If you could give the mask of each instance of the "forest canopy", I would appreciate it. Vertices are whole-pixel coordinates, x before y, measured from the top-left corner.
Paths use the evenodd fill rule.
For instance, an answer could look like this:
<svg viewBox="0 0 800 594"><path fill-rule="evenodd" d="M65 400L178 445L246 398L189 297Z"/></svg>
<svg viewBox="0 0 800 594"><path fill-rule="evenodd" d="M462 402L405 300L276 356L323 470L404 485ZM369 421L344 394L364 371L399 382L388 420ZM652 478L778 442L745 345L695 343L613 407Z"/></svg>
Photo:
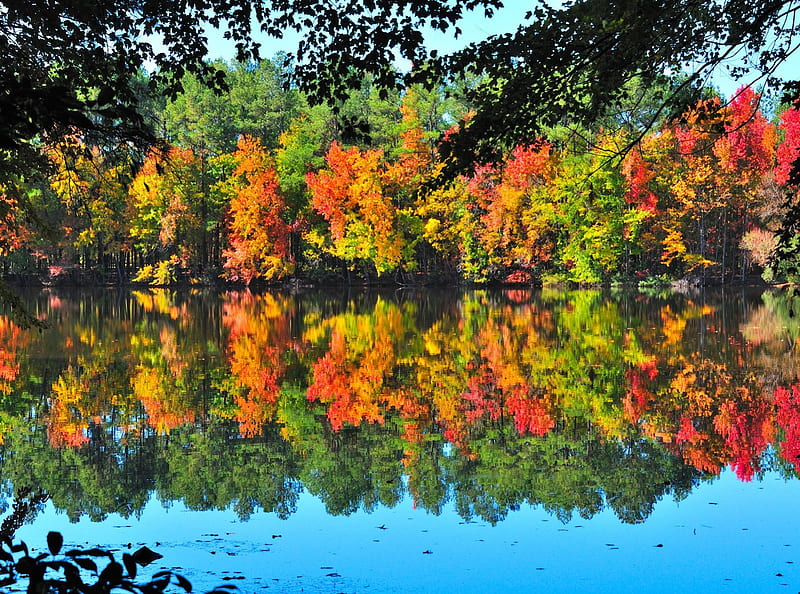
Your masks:
<svg viewBox="0 0 800 594"><path fill-rule="evenodd" d="M298 1L252 3L245 9L218 2L192 2L182 12L159 2L108 2L90 7L69 2L0 4L0 251L4 276L33 273L55 279L74 267L105 282L134 280L159 285L188 280L273 281L301 276L328 279L536 282L548 276L580 283L692 275L724 282L766 270L770 279L797 276L796 196L800 119L790 107L772 119L761 110L762 91L780 83L772 74L795 50L794 2L689 2L678 6L662 1L535 3L515 33L490 37L449 56L426 47L426 29L459 34L458 23L467 10L479 10L489 17L503 4L496 0L338 3ZM724 98L707 84L707 75L723 67L758 84ZM237 45L237 60L209 62L205 30L217 26ZM277 38L293 30L303 37L294 53L260 60L260 35ZM394 67L399 56L414 64L408 73ZM779 263L768 265L777 249Z"/></svg>

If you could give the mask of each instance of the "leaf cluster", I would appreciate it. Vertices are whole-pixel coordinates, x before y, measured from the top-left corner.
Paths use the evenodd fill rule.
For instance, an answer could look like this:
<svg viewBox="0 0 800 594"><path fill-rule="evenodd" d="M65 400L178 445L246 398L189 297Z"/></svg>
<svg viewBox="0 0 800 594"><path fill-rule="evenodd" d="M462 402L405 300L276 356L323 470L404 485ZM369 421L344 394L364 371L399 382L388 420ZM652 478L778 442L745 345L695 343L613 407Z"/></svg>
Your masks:
<svg viewBox="0 0 800 594"><path fill-rule="evenodd" d="M137 577L139 567L144 567L161 558L161 555L144 546L132 553L124 553L120 564L111 552L100 548L62 550L64 543L61 533L50 531L47 536L48 552L33 556L24 542L13 544L10 537L5 536L0 544L0 576L4 576L0 581L0 585L7 586L15 583L21 578L28 579L28 592L46 592L54 594L105 594L120 590L142 594L159 594L168 591L169 585L176 585L187 593L192 591L191 583L184 577L169 571L160 571L154 574L150 581L138 584L134 581ZM213 592L221 594L228 589L218 589Z"/></svg>
<svg viewBox="0 0 800 594"><path fill-rule="evenodd" d="M483 77L483 83L472 90L469 97L478 112L470 122L462 122L460 133L449 138L446 152L460 164L495 160L501 149L540 135L547 128L560 125L594 127L605 115L619 106L642 101L653 87L661 85L664 78L686 71L687 77L661 95L649 120L641 123L644 132L666 116L679 114L687 103L696 101L712 72L725 68L737 79L749 74L743 68L726 66L729 61L757 63L764 85L777 85L773 72L791 54L796 28L793 17L798 7L794 1L759 2L752 0L736 0L722 4L709 0L675 3L664 0L613 2L601 0L574 0L555 8L542 1L527 17L532 20L521 25L516 32L490 37L439 61L429 70L450 77L466 71ZM633 136L630 147L639 139ZM767 35L773 33L769 46Z"/></svg>

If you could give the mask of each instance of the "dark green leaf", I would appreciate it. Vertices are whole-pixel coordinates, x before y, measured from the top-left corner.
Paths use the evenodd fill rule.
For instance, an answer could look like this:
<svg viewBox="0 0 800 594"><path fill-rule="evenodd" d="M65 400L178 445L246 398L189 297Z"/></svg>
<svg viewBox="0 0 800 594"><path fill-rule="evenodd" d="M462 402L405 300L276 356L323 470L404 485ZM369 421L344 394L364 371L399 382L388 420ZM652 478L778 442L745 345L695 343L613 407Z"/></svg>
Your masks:
<svg viewBox="0 0 800 594"><path fill-rule="evenodd" d="M63 545L63 536L58 532L52 531L47 533L47 542L48 548L51 554L55 556L59 554Z"/></svg>
<svg viewBox="0 0 800 594"><path fill-rule="evenodd" d="M178 586L182 588L187 592L192 592L192 586L190 582L184 577L175 573L174 576Z"/></svg>
<svg viewBox="0 0 800 594"><path fill-rule="evenodd" d="M121 583L123 574L123 566L116 562L110 562L101 573L99 577L99 582L113 587Z"/></svg>
<svg viewBox="0 0 800 594"><path fill-rule="evenodd" d="M89 571L97 572L97 565L94 561L90 559L80 558L74 558L73 560L77 565L86 570Z"/></svg>
<svg viewBox="0 0 800 594"><path fill-rule="evenodd" d="M74 549L66 552L64 556L75 557L81 556L102 557L112 557L111 553L102 549L96 548L91 549L83 550Z"/></svg>
<svg viewBox="0 0 800 594"><path fill-rule="evenodd" d="M34 559L26 555L19 560L16 565L16 570L21 574L26 575L30 575L35 569L37 565Z"/></svg>
<svg viewBox="0 0 800 594"><path fill-rule="evenodd" d="M144 546L139 549L133 553L132 558L141 566L146 566L155 561L164 557L160 554L152 550L145 546Z"/></svg>
<svg viewBox="0 0 800 594"><path fill-rule="evenodd" d="M137 572L137 566L136 562L134 558L131 554L125 553L122 559L128 574L128 578L135 579Z"/></svg>

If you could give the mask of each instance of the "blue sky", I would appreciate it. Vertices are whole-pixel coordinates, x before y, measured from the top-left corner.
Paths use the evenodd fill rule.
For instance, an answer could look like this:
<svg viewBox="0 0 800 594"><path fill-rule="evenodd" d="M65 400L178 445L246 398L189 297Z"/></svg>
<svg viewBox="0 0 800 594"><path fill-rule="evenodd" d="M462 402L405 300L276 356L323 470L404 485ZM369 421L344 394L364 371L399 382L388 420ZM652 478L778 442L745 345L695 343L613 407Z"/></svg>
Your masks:
<svg viewBox="0 0 800 594"><path fill-rule="evenodd" d="M530 8L530 3L517 1L513 2L499 11L490 19L486 19L482 10L468 12L459 26L464 33L458 39L454 39L452 33L443 33L432 30L426 33L426 39L432 48L436 48L443 53L449 53L465 47L468 43L480 40L490 35L514 31L523 20L524 15ZM269 57L281 51L289 52L294 51L299 40L299 36L295 34L290 34L281 40L265 37L258 40L262 43L262 52L265 57ZM234 47L232 43L223 39L220 31L207 31L209 39L210 59L218 58L231 59L234 53Z"/></svg>
<svg viewBox="0 0 800 594"><path fill-rule="evenodd" d="M449 53L461 49L470 43L485 38L490 35L515 31L518 26L523 22L524 16L534 3L518 0L508 3L490 19L485 18L483 10L468 12L459 26L464 33L456 40L451 33L444 33L437 31L428 31L425 36L430 48L436 49L441 53ZM281 51L290 52L295 50L299 39L299 35L291 34L284 39L278 40L264 36L261 40L263 57L269 57ZM223 39L221 31L212 30L207 32L209 39L210 58L232 59L234 53L233 44ZM720 69L709 82L729 98L742 84L756 78L755 74L738 81L734 80ZM778 74L790 79L800 78L800 56L794 56L778 70ZM402 68L402 64L397 65Z"/></svg>

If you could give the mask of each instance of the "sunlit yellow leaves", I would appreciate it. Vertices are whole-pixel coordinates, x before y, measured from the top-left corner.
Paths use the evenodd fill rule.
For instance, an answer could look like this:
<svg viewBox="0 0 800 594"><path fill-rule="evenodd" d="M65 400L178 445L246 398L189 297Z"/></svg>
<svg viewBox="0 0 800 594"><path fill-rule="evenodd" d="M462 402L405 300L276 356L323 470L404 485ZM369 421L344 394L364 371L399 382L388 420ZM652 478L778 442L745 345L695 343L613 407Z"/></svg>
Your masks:
<svg viewBox="0 0 800 594"><path fill-rule="evenodd" d="M566 269L569 279L581 283L597 283L608 279L619 267L623 254L636 245L635 228L626 225L628 211L635 208L625 200L623 177L609 159L610 148L624 141L624 135L601 133L597 139L598 146L586 154L565 156L558 167L551 190L560 207L560 214L554 223L560 230L559 242L562 246L559 251L560 264Z"/></svg>
<svg viewBox="0 0 800 594"><path fill-rule="evenodd" d="M95 257L100 258L108 252L119 253L126 245L129 232L128 222L130 218L126 196L131 174L130 158L109 158L98 146L87 146L81 138L67 136L59 144L48 146L48 153L56 169L50 180L50 185L63 204L66 216L61 229L72 248L78 248L90 253L94 250Z"/></svg>
<svg viewBox="0 0 800 594"><path fill-rule="evenodd" d="M90 418L82 409L87 399L89 388L88 381L85 377L81 377L76 370L70 368L67 373L59 377L52 386L52 396L48 418L48 438L53 447L74 447L83 445L89 441L87 431Z"/></svg>
<svg viewBox="0 0 800 594"><path fill-rule="evenodd" d="M468 207L470 200L464 180L457 180L426 193L420 200L416 208L416 213L425 223L423 229L423 239L444 258L457 264L459 260L469 265L472 254L469 249L469 243L475 232L476 218Z"/></svg>
<svg viewBox="0 0 800 594"><path fill-rule="evenodd" d="M180 390L176 388L174 376L162 369L139 366L131 380L134 395L144 407L149 425L159 434L169 434L171 430L195 421L195 412L181 396Z"/></svg>
<svg viewBox="0 0 800 594"><path fill-rule="evenodd" d="M144 250L150 250L155 246L160 246L178 258L184 267L195 263L205 222L201 220L205 202L203 175L204 159L187 149L172 147L166 153L151 150L130 186L128 192L133 212L131 224L131 236Z"/></svg>

